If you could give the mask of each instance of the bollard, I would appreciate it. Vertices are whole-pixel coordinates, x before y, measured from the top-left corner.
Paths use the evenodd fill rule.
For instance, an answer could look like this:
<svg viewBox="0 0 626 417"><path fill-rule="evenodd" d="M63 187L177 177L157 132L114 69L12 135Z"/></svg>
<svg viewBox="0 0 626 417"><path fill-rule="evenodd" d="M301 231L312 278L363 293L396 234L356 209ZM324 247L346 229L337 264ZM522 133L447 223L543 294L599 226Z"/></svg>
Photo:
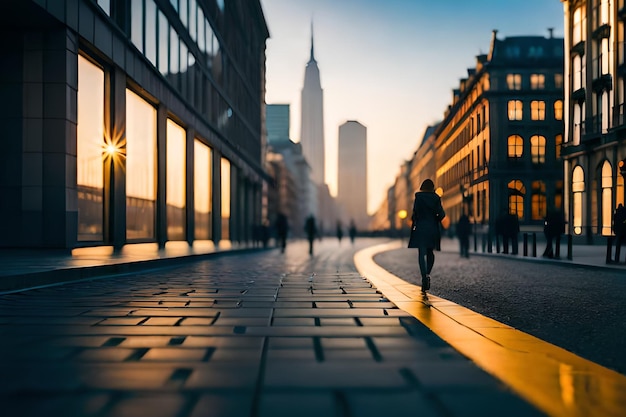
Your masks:
<svg viewBox="0 0 626 417"><path fill-rule="evenodd" d="M536 233L533 233L532 236L532 255L533 257L537 257L536 240Z"/></svg>
<svg viewBox="0 0 626 417"><path fill-rule="evenodd" d="M560 249L561 235L558 235L556 238L555 247L554 258L556 259L560 259Z"/></svg>
<svg viewBox="0 0 626 417"><path fill-rule="evenodd" d="M573 259L572 250L572 235L570 234L567 235L568 241L568 249L567 258L568 260L572 260Z"/></svg>
<svg viewBox="0 0 626 417"><path fill-rule="evenodd" d="M523 255L524 257L528 256L528 235L529 234L525 233L523 235Z"/></svg>
<svg viewBox="0 0 626 417"><path fill-rule="evenodd" d="M606 264L608 264L612 263L612 252L613 240L613 236L608 236L607 240L606 257Z"/></svg>
<svg viewBox="0 0 626 417"><path fill-rule="evenodd" d="M492 240L491 233L489 233L488 236L487 245L487 249L488 253L492 253Z"/></svg>
<svg viewBox="0 0 626 417"><path fill-rule="evenodd" d="M477 233L474 232L473 236L474 244L474 252L478 252L477 247Z"/></svg>

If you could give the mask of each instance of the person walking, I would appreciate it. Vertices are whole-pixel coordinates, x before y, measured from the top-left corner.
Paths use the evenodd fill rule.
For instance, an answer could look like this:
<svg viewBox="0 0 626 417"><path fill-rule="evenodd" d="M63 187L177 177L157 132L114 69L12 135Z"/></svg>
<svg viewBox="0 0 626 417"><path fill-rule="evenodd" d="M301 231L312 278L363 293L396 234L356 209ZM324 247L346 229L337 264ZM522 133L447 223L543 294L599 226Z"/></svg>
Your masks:
<svg viewBox="0 0 626 417"><path fill-rule="evenodd" d="M558 210L549 210L544 221L544 233L546 240L546 247L542 256L548 258L558 258L560 251L556 248L560 248L560 244L561 236L564 232L565 226L565 221L562 212ZM553 248L553 242L555 242L555 248Z"/></svg>
<svg viewBox="0 0 626 417"><path fill-rule="evenodd" d="M305 224L305 230L309 244L309 254L313 256L313 245L318 231L317 230L316 222L314 217L312 214L307 217Z"/></svg>
<svg viewBox="0 0 626 417"><path fill-rule="evenodd" d="M619 264L621 249L621 247L626 240L626 208L621 202L616 209L614 214L613 227L615 235L615 262Z"/></svg>
<svg viewBox="0 0 626 417"><path fill-rule="evenodd" d="M275 226L276 231L279 245L281 249L281 253L284 253L286 248L286 240L288 232L288 221L286 215L282 213L278 213L277 216Z"/></svg>
<svg viewBox="0 0 626 417"><path fill-rule="evenodd" d="M343 237L343 228L341 222L342 221L337 221L336 228L336 233L338 240L338 241L340 244Z"/></svg>
<svg viewBox="0 0 626 417"><path fill-rule="evenodd" d="M356 224L355 226L354 220L351 220L349 230L349 234L352 245L353 244L357 233Z"/></svg>
<svg viewBox="0 0 626 417"><path fill-rule="evenodd" d="M471 224L469 218L467 214L463 213L459 219L457 224L456 233L459 240L460 246L460 256L462 257L469 258L469 237L471 233Z"/></svg>
<svg viewBox="0 0 626 417"><path fill-rule="evenodd" d="M430 289L431 273L435 260L434 249L439 246L440 240L440 224L445 216L440 197L435 192L434 182L430 179L426 179L422 183L419 191L415 193L415 197L412 215L412 238L409 243L409 247L416 247L418 250L418 261L422 282L421 289L424 293Z"/></svg>

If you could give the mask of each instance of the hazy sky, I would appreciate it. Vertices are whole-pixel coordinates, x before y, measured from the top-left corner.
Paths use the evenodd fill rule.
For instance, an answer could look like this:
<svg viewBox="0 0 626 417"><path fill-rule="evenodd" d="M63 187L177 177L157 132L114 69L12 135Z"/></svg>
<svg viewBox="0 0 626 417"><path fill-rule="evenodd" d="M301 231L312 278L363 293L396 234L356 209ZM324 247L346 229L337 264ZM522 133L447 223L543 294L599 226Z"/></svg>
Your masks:
<svg viewBox="0 0 626 417"><path fill-rule="evenodd" d="M270 35L267 45L266 103L271 104L290 104L291 139L298 143L300 135L300 98L306 64L310 54L311 20L314 26L315 57L319 67L322 87L324 91L324 121L326 156L326 179L332 194L336 195L338 127L348 120L356 120L367 127L368 153L368 210L370 214L377 210L398 173L402 162L411 158L419 143L427 126L442 119L444 111L451 102L452 91L467 74L467 69L475 67L477 55L488 52L493 29L498 30L498 37L533 35L548 36L548 28L554 28L554 37L563 37L563 5L557 0L261 0Z"/></svg>

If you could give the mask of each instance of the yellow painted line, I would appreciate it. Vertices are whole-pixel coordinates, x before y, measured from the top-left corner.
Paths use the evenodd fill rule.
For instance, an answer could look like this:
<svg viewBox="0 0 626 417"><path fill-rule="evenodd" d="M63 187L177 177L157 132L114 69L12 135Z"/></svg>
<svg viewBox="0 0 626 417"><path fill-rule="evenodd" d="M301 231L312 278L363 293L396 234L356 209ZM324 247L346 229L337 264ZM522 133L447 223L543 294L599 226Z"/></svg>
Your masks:
<svg viewBox="0 0 626 417"><path fill-rule="evenodd" d="M570 352L442 298L430 295L426 301L418 286L408 283L374 263L373 258L377 253L402 247L398 241L367 248L358 252L354 259L358 272L365 277L392 302L418 319L454 348L545 413L553 417L587 417L591 416L614 417L626 417L626 376L582 358ZM418 267L416 254L415 266L417 272Z"/></svg>

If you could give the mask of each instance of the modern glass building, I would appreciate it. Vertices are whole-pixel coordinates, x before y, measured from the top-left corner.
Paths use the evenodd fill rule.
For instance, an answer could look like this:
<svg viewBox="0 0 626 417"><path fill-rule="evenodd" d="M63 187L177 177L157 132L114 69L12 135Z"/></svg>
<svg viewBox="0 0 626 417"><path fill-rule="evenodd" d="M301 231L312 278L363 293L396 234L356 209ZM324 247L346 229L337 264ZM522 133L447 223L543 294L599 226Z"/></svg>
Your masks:
<svg viewBox="0 0 626 417"><path fill-rule="evenodd" d="M261 222L262 191L267 178L264 172L264 118L265 42L269 35L259 1L189 0L64 0L50 1L4 0L0 5L0 117L5 128L0 155L0 247L63 248L150 242L187 241L190 245L196 240L245 242L251 238L252 226Z"/></svg>

